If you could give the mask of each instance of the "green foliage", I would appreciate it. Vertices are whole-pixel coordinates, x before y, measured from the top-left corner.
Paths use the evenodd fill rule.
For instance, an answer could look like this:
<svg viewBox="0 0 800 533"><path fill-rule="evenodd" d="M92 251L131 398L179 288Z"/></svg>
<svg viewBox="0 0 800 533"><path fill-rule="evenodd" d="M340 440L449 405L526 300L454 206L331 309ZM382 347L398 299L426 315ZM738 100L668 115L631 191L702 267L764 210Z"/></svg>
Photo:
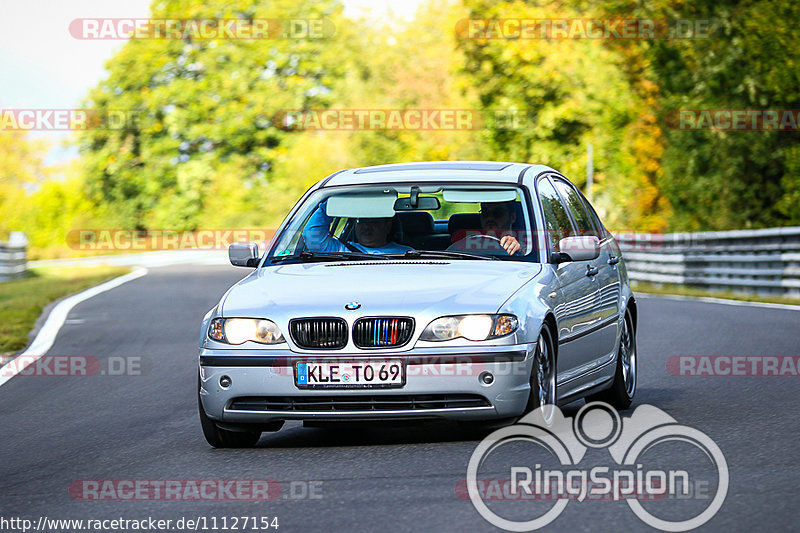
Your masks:
<svg viewBox="0 0 800 533"><path fill-rule="evenodd" d="M680 109L800 109L800 51L792 23L800 17L800 3L783 0L645 0L542 0L453 0L424 2L413 20L350 20L343 16L340 0L155 0L152 18L330 19L336 34L326 39L216 40L130 40L107 64L108 76L87 94L86 106L103 118L125 116L127 122L81 132L76 140L81 156L76 168L53 169L43 164L45 147L17 133L0 131L0 239L16 229L28 232L32 257L72 254L65 237L72 228L170 229L275 227L310 184L341 168L413 160L494 159L550 164L584 187L587 143L594 145L594 203L607 225L615 229L649 231L726 229L800 224L800 136L797 132L677 130L669 119ZM576 19L617 18L711 20L710 38L638 40L622 39L466 39L455 30L462 19ZM290 131L275 122L279 111L329 108L349 109L473 109L487 122L475 130ZM499 114L516 116L513 123L492 120Z"/></svg>
<svg viewBox="0 0 800 533"><path fill-rule="evenodd" d="M465 59L456 45L455 27L458 20L467 16L467 12L458 0L425 2L410 23L403 23L397 20L385 21L384 25L368 20L354 21L345 28L347 46L342 56L346 75L334 88L335 107L347 109L370 109L469 110L476 109L474 99L470 97L471 89L463 86L466 81L458 74ZM483 143L478 129L458 130L435 130L418 130L352 131L345 136L353 165L359 166L407 161L477 159L485 158Z"/></svg>
<svg viewBox="0 0 800 533"><path fill-rule="evenodd" d="M13 131L2 131L0 135L0 214L0 240L5 240L11 231L20 230L22 226L20 220L23 215L26 198L31 191L35 190L46 180L50 173L48 168L43 163L44 156L47 146L43 142L30 140L24 133Z"/></svg>
<svg viewBox="0 0 800 533"><path fill-rule="evenodd" d="M662 219L648 220L646 210L654 201L652 192L637 174L637 144L643 137L635 132L642 105L632 90L621 66L621 57L598 40L562 39L464 39L459 44L467 57L463 74L477 90L480 106L490 111L514 111L525 118L515 127L502 124L486 128L485 138L489 148L485 158L546 164L558 169L579 185L585 185L587 144L594 145L595 202L603 217L614 227L643 227L656 230L664 226ZM471 19L575 19L585 16L584 12L563 2L548 2L535 5L514 1L489 4L480 0L467 0ZM640 194L629 194L641 188Z"/></svg>
<svg viewBox="0 0 800 533"><path fill-rule="evenodd" d="M338 73L333 39L186 40L130 40L108 64L109 77L90 93L87 104L102 117L112 116L122 109L130 119L124 129L104 128L89 130L80 139L89 193L99 202L116 206L125 227L141 229L147 228L194 229L204 224L209 204L217 207L211 218L221 222L236 219L236 211L256 211L267 191L267 177L288 134L274 121L280 111L326 104L326 96ZM341 7L336 1L308 1L280 0L267 3L254 0L198 2L187 0L172 0L153 3L153 18L244 19L337 18ZM219 195L233 201L228 203L218 201Z"/></svg>
<svg viewBox="0 0 800 533"><path fill-rule="evenodd" d="M546 162L564 170L569 177L581 184L583 144L593 141L597 155L598 203L613 226L623 225L640 229L703 230L800 224L798 215L797 132L755 131L689 131L677 129L666 119L680 109L798 109L800 102L800 48L791 22L800 16L800 4L788 1L756 0L749 2L706 0L697 2L658 0L635 2L623 0L579 0L531 4L514 1L491 3L480 0L465 0L475 18L595 18L654 19L675 27L675 21L710 21L712 30L708 38L637 40L472 40L461 43L468 59L465 69L485 106L527 108L535 111L531 127L523 131L490 130L489 142L495 157Z"/></svg>
<svg viewBox="0 0 800 533"><path fill-rule="evenodd" d="M730 0L673 1L655 0L642 4L609 0L598 5L609 14L672 20L707 20L712 24L709 38L668 39L628 44L629 74L633 85L640 79L650 79L658 88L658 114L664 133L663 174L657 184L674 209L668 226L674 230L714 230L800 224L796 203L798 186L797 155L800 142L797 132L759 131L687 131L674 128L666 119L681 109L795 109L800 108L800 49L792 22L800 16L800 4L792 1L756 0L745 2Z"/></svg>

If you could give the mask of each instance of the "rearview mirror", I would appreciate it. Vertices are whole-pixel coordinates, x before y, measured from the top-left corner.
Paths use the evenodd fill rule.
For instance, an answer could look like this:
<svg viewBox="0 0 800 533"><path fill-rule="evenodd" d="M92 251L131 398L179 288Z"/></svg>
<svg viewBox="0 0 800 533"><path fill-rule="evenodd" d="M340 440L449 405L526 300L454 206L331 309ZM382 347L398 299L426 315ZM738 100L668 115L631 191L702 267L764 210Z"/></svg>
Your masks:
<svg viewBox="0 0 800 533"><path fill-rule="evenodd" d="M255 267L258 265L259 257L259 253L258 244L254 242L247 242L245 243L234 243L230 245L228 250L230 263L235 266L250 267Z"/></svg>
<svg viewBox="0 0 800 533"><path fill-rule="evenodd" d="M599 257L599 239L595 236L572 236L564 238L559 241L559 246L560 254L552 254L562 256L555 262L578 261L587 261L595 259Z"/></svg>
<svg viewBox="0 0 800 533"><path fill-rule="evenodd" d="M423 197L418 197L416 206L412 204L411 198L407 197L399 198L395 201L394 206L395 211L429 210L437 210L441 207L438 198L434 197Z"/></svg>

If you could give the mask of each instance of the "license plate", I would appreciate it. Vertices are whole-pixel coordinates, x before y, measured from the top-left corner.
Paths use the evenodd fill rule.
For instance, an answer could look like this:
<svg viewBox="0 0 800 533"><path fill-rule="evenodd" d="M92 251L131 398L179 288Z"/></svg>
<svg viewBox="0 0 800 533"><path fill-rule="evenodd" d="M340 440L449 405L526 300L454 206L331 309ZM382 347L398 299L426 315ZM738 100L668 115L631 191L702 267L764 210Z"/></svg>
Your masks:
<svg viewBox="0 0 800 533"><path fill-rule="evenodd" d="M296 386L300 388L387 388L402 387L405 383L405 369L402 360L371 360L369 361L335 361L313 362L297 362L295 366L295 378Z"/></svg>

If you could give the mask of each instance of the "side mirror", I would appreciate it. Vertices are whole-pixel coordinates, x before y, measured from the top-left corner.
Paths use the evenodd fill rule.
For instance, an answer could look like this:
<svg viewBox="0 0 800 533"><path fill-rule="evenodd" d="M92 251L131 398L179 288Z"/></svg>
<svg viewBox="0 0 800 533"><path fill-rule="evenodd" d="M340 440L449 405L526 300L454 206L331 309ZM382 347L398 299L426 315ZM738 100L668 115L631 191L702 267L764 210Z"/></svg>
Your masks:
<svg viewBox="0 0 800 533"><path fill-rule="evenodd" d="M244 243L234 243L230 245L228 251L230 263L235 266L250 267L256 267L259 260L259 255L258 244L254 242L248 242Z"/></svg>
<svg viewBox="0 0 800 533"><path fill-rule="evenodd" d="M598 258L600 249L598 236L573 236L564 238L559 241L559 248L560 252L552 256L559 256L555 263L570 261L588 261Z"/></svg>

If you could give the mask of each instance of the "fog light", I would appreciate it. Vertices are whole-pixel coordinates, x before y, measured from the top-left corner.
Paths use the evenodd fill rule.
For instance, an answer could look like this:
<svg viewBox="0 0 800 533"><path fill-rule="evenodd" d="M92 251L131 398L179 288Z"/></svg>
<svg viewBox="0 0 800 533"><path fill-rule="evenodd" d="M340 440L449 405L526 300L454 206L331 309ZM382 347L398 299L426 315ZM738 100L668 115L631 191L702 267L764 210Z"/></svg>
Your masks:
<svg viewBox="0 0 800 533"><path fill-rule="evenodd" d="M230 377L226 375L224 375L220 377L219 382L220 387L226 389L230 387L232 383L232 381Z"/></svg>
<svg viewBox="0 0 800 533"><path fill-rule="evenodd" d="M485 385L491 385L494 381L494 377L492 373L488 372L484 372L480 374L479 379L480 382Z"/></svg>

